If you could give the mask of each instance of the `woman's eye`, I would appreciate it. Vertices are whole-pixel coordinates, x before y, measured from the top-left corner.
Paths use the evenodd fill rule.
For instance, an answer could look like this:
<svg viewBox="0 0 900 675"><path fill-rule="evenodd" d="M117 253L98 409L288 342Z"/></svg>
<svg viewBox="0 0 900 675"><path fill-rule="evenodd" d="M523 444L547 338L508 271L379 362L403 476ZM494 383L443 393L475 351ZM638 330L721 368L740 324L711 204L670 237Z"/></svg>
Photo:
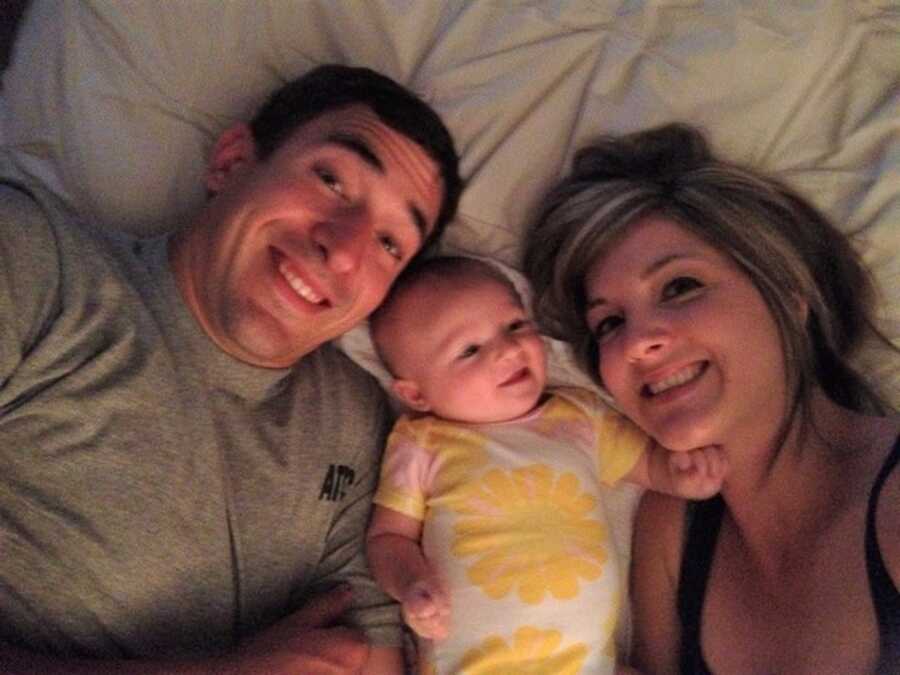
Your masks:
<svg viewBox="0 0 900 675"><path fill-rule="evenodd" d="M624 317L617 315L610 315L600 320L594 328L593 332L596 340L601 341L608 337L614 330L624 322Z"/></svg>
<svg viewBox="0 0 900 675"><path fill-rule="evenodd" d="M674 298L690 292L703 286L698 280L691 277L676 277L664 285L662 292L663 299L669 299Z"/></svg>

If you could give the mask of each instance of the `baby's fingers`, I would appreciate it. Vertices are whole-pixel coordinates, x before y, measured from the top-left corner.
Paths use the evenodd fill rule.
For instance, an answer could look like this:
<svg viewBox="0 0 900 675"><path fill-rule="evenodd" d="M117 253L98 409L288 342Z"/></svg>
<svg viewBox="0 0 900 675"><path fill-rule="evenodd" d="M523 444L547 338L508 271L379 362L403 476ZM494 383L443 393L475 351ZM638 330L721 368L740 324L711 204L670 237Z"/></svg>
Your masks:
<svg viewBox="0 0 900 675"><path fill-rule="evenodd" d="M706 462L708 475L713 478L720 479L726 475L728 470L728 462L721 448L716 446L709 446L702 449Z"/></svg>
<svg viewBox="0 0 900 675"><path fill-rule="evenodd" d="M670 466L674 472L681 474L698 474L703 475L707 470L707 460L703 450L693 450L685 452L670 452L669 459Z"/></svg>
<svg viewBox="0 0 900 675"><path fill-rule="evenodd" d="M426 617L431 616L437 613L437 604L433 596L425 588L416 588L404 599L403 606L405 611L412 616L417 617Z"/></svg>
<svg viewBox="0 0 900 675"><path fill-rule="evenodd" d="M432 617L408 622L408 625L420 636L428 639L437 640L441 640L447 637L449 633L449 617L443 616L434 616Z"/></svg>
<svg viewBox="0 0 900 675"><path fill-rule="evenodd" d="M421 637L437 640L447 637L449 630L449 610L443 610L431 603L427 608L423 608L422 613L412 613L407 607L403 608L404 620L411 629Z"/></svg>
<svg viewBox="0 0 900 675"><path fill-rule="evenodd" d="M416 583L407 594L402 603L402 611L405 622L420 636L431 639L442 639L447 636L449 629L450 605L442 586L433 579L427 579Z"/></svg>

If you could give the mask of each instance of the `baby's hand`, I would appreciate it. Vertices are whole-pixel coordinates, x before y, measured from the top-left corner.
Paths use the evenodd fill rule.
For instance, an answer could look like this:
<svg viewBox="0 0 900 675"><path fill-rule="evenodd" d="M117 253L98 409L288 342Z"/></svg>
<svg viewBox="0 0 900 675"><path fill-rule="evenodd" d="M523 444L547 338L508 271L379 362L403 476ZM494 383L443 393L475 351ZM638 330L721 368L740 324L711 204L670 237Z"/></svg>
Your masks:
<svg viewBox="0 0 900 675"><path fill-rule="evenodd" d="M718 493L728 469L727 460L720 446L707 446L702 448L686 451L670 451L668 458L668 465L675 494L688 499L706 499Z"/></svg>
<svg viewBox="0 0 900 675"><path fill-rule="evenodd" d="M446 638L449 632L450 608L449 598L443 585L435 574L430 574L413 583L407 590L402 599L402 613L404 620L409 627L420 636L429 639L440 640Z"/></svg>

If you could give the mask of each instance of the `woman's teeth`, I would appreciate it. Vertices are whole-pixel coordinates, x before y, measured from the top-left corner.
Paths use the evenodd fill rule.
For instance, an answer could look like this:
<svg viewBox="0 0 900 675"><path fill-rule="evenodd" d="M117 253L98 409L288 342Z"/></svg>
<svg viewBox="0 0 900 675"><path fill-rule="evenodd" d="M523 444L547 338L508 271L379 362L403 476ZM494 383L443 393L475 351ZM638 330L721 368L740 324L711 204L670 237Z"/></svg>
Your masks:
<svg viewBox="0 0 900 675"><path fill-rule="evenodd" d="M686 383L694 379L699 375L703 368L703 364L699 363L687 367L663 379L653 383L648 384L647 387L651 395L656 395L666 391L672 388Z"/></svg>

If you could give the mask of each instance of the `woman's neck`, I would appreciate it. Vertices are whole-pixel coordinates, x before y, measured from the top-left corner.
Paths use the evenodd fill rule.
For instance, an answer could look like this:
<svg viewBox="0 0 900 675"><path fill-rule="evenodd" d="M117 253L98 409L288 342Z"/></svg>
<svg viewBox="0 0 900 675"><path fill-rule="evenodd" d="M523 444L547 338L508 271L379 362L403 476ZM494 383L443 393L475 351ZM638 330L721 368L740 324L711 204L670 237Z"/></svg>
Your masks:
<svg viewBox="0 0 900 675"><path fill-rule="evenodd" d="M722 493L728 507L728 516L751 554L765 567L777 566L787 553L800 554L803 542L815 542L819 533L833 524L856 501L869 492L863 483L870 479L869 460L887 437L878 418L867 417L836 405L819 391L812 398L806 423L797 413L782 443L778 443L780 434L775 430L771 432L768 447L726 446L730 469Z"/></svg>

